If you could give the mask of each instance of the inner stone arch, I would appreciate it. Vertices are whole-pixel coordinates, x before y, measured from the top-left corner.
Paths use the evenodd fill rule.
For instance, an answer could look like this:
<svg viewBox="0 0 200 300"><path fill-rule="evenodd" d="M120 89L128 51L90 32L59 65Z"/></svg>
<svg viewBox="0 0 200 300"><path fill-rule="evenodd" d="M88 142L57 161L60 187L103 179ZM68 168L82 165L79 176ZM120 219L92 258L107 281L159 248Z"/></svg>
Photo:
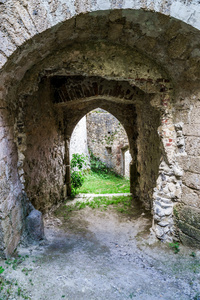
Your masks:
<svg viewBox="0 0 200 300"><path fill-rule="evenodd" d="M99 107L109 112L117 118L122 124L127 133L129 141L131 155L133 159L131 165L130 177L131 187L131 192L142 201L147 208L152 208L152 202L153 188L156 184L156 179L158 175L158 168L160 160L160 143L157 130L160 124L160 114L150 103L152 96L147 94L125 81L108 80L98 77L89 77L85 78L80 76L66 77L63 76L59 77L57 76L51 79L53 90L55 107L62 108L66 127L65 131L66 145L70 145L70 140L71 134L75 126L84 115L95 108ZM67 160L66 164L68 169L67 182L66 182L69 187L69 149L66 153ZM71 83L74 79L74 84Z"/></svg>
<svg viewBox="0 0 200 300"><path fill-rule="evenodd" d="M72 159L72 155L76 153L85 155L90 159L91 155L93 155L106 165L106 166L116 174L130 178L130 170L129 170L132 159L130 152L129 142L127 134L123 126L119 120L112 114L104 109L98 107L90 111L77 123L74 129L70 138L70 160ZM125 157L126 150L129 154L129 156ZM125 173L125 166L127 171ZM125 165L125 158L126 160L126 166Z"/></svg>

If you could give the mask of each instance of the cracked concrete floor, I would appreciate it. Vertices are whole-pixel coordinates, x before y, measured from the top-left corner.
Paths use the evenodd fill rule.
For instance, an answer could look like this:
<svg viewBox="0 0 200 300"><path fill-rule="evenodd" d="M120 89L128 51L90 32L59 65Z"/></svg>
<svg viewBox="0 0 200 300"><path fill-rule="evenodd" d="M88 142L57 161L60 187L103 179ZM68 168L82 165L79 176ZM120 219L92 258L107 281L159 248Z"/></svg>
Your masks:
<svg viewBox="0 0 200 300"><path fill-rule="evenodd" d="M168 245L156 241L150 236L151 216L135 205L136 209L131 215L121 214L110 207L105 212L98 209L85 208L81 210L71 212L71 216L65 220L61 218L59 219L52 215L46 217L45 226L46 242L26 248L20 247L18 251L21 260L13 270L13 259L8 265L2 259L0 263L5 269L2 275L10 283L10 294L7 294L5 287L0 293L0 299L12 299L55 300L59 299L78 300L99 300L136 299L155 300L159 299L172 300L176 299L183 300L192 299L196 300L200 299L200 251L181 246L179 254L174 254Z"/></svg>

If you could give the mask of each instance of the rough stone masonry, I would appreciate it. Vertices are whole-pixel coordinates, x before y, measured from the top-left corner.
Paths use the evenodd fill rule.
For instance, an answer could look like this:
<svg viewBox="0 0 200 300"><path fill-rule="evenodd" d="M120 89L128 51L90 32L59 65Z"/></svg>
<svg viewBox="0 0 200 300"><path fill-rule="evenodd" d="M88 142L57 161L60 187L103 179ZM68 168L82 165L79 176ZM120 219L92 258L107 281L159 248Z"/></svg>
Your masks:
<svg viewBox="0 0 200 300"><path fill-rule="evenodd" d="M34 209L45 212L55 204L61 202L70 189L69 145L72 132L79 120L90 111L99 107L113 114L122 124L128 136L132 159L130 173L131 192L152 212L152 228L159 239L164 240L178 239L187 244L200 247L200 117L200 1L124 0L69 1L57 0L5 0L0 2L0 253L5 256L11 255L28 229L26 220Z"/></svg>

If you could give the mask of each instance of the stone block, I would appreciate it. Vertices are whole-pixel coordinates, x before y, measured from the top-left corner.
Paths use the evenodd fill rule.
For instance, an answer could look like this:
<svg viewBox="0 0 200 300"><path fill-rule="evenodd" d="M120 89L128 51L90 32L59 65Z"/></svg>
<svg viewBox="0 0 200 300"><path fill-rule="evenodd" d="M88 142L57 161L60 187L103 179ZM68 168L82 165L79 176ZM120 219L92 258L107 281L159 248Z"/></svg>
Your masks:
<svg viewBox="0 0 200 300"><path fill-rule="evenodd" d="M184 222L180 221L179 220L178 225L179 229L185 234L191 238L199 242L200 244L200 230L199 230L196 228Z"/></svg>
<svg viewBox="0 0 200 300"><path fill-rule="evenodd" d="M200 124L200 117L199 119L200 113L200 107L194 106L191 112L190 113L190 123L192 123L196 125L197 124Z"/></svg>
<svg viewBox="0 0 200 300"><path fill-rule="evenodd" d="M16 249L18 244L20 240L21 235L19 233L15 233L14 235L9 236L9 238L8 243L6 247L5 254L6 258L10 257L13 253L15 249Z"/></svg>
<svg viewBox="0 0 200 300"><path fill-rule="evenodd" d="M185 136L185 149L188 155L191 156L200 156L200 137L187 136L186 138Z"/></svg>
<svg viewBox="0 0 200 300"><path fill-rule="evenodd" d="M40 211L33 209L26 219L26 226L29 236L34 240L38 241L43 239L44 237L44 226L43 221L42 214Z"/></svg>
<svg viewBox="0 0 200 300"><path fill-rule="evenodd" d="M192 207L188 206L176 205L174 210L176 210L176 215L181 225L182 223L192 226L195 230L196 229L200 230L200 209L199 209ZM184 227L183 226L183 225L180 226Z"/></svg>
<svg viewBox="0 0 200 300"><path fill-rule="evenodd" d="M189 172L185 172L183 179L183 183L187 186L194 189L199 190L200 190L200 174L193 173Z"/></svg>
<svg viewBox="0 0 200 300"><path fill-rule="evenodd" d="M184 124L183 127L183 134L187 136L195 136L199 137L200 135L200 124L195 124L195 126L192 124Z"/></svg>
<svg viewBox="0 0 200 300"><path fill-rule="evenodd" d="M109 32L108 34L110 39L112 40L119 39L122 33L123 27L123 25L121 24L112 24L111 26L110 24Z"/></svg>
<svg viewBox="0 0 200 300"><path fill-rule="evenodd" d="M182 156L178 157L177 155L177 160L180 166L184 171L188 171L198 173L200 173L200 156L196 157L192 156L185 155L187 156Z"/></svg>
<svg viewBox="0 0 200 300"><path fill-rule="evenodd" d="M184 185L183 184L182 190L182 194L181 201L188 206L190 206L200 209L200 191L196 191Z"/></svg>
<svg viewBox="0 0 200 300"><path fill-rule="evenodd" d="M174 119L175 123L179 122L183 122L185 124L189 123L189 117L188 119L189 111L188 109L180 109L182 110L178 110L176 111L175 120Z"/></svg>
<svg viewBox="0 0 200 300"><path fill-rule="evenodd" d="M200 157L190 157L192 156L188 157L189 159L189 167L188 171L199 173L200 173Z"/></svg>
<svg viewBox="0 0 200 300"><path fill-rule="evenodd" d="M180 239L184 246L185 245L191 247L193 247L200 248L200 242L197 240L187 235L180 231L179 234Z"/></svg>

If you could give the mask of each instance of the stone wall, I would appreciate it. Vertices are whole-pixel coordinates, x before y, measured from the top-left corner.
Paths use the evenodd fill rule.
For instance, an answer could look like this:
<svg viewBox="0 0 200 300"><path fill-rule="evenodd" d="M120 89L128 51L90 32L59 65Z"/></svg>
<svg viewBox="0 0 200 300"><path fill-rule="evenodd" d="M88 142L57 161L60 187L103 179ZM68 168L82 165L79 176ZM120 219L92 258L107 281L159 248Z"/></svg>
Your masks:
<svg viewBox="0 0 200 300"><path fill-rule="evenodd" d="M0 256L9 256L17 246L20 240L21 235L24 227L24 219L26 207L26 195L22 192L22 187L17 170L18 157L17 156L17 148L15 143L14 128L14 118L13 114L9 111L7 107L1 104L0 113L0 221Z"/></svg>
<svg viewBox="0 0 200 300"><path fill-rule="evenodd" d="M139 184L140 190L143 191L143 195L144 203L146 208L151 209L153 204L152 196L153 194L153 188L155 187L155 183L158 177L159 167L161 157L160 140L159 136L157 131L160 124L160 113L154 108L151 105L147 96L145 100L145 105L137 105L137 120L138 124L137 151L137 168Z"/></svg>
<svg viewBox="0 0 200 300"><path fill-rule="evenodd" d="M70 159L71 159L73 154L76 153L83 154L86 156L90 155L89 154L88 149L88 141L86 123L86 116L84 116L78 123L74 129L70 140Z"/></svg>
<svg viewBox="0 0 200 300"><path fill-rule="evenodd" d="M193 246L200 247L200 147L199 149L200 143L200 94L198 93L189 96L184 99L180 98L179 105L175 115L175 121L179 121L180 125L177 128L177 133L179 150L177 153L177 158L181 167L182 167L184 171L181 201L174 207L174 214L176 218L176 223L179 229L178 232L182 242Z"/></svg>
<svg viewBox="0 0 200 300"><path fill-rule="evenodd" d="M125 172L125 165L123 152L123 148L128 148L129 144L127 135L123 127L119 121L113 116L109 113L99 108L94 110L87 114L87 124L88 142L88 146L92 153L97 157L116 173L123 176ZM125 162L128 164L128 161Z"/></svg>
<svg viewBox="0 0 200 300"><path fill-rule="evenodd" d="M64 142L64 138L63 117L61 112L55 110L52 104L50 94L50 89L49 89L41 84L39 90L36 94L27 97L23 107L24 115L24 123L26 138L23 154L25 156L23 170L24 168L24 183L26 192L29 199L35 208L43 212L63 199L64 195L64 186L65 170L64 157L65 153Z"/></svg>
<svg viewBox="0 0 200 300"><path fill-rule="evenodd" d="M123 152L124 158L123 160L124 164L124 173L123 175L128 178L130 177L130 164L132 159L129 149L125 149Z"/></svg>

